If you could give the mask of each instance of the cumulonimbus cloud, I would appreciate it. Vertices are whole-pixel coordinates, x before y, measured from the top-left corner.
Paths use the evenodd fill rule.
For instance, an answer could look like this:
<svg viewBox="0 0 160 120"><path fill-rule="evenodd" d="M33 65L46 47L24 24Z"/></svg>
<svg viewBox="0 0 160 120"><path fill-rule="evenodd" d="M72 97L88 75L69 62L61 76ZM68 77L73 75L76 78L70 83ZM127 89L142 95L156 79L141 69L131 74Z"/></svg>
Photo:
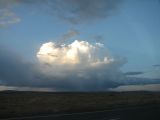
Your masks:
<svg viewBox="0 0 160 120"><path fill-rule="evenodd" d="M43 44L40 50L37 54L38 59L40 63L33 63L27 62L21 57L15 53L3 46L0 47L0 53L1 57L0 62L0 85L12 86L29 87L52 88L55 90L76 90L85 91L89 90L93 91L100 90L105 90L109 87L114 87L120 84L115 80L123 75L119 69L124 62L124 61L117 60L106 54L107 55L99 54L102 48L103 50L103 45L99 43L95 44L91 44L85 41L81 41L75 40L72 44L57 46L55 43L51 42Z"/></svg>
<svg viewBox="0 0 160 120"><path fill-rule="evenodd" d="M19 88L23 90L23 88L40 88L51 89L57 91L101 91L106 90L109 88L117 87L117 86L126 84L153 83L151 84L159 82L155 79L154 81L149 79L146 82L146 78L141 80L140 78L127 77L121 70L121 67L125 64L126 60L124 59L119 59L111 56L106 52L104 45L100 43L92 44L88 42L84 41L80 41L76 40L70 44L64 45L65 44L59 45L53 42L44 43L40 48L40 49L37 53L38 62L34 63L26 62L23 58L12 51L1 45L0 48L0 86L11 86L15 88Z"/></svg>
<svg viewBox="0 0 160 120"><path fill-rule="evenodd" d="M125 59L116 59L110 56L105 50L103 44L100 43L92 44L86 41L80 41L76 40L70 44L66 45L57 46L56 43L52 42L44 43L41 47L37 54L37 57L40 62L41 70L46 76L50 76L54 77L59 80L63 83L64 81L74 85L77 89L86 90L95 90L99 89L102 90L106 89L110 86L115 86L119 84L119 81L116 79L123 79L124 76L119 68L125 63Z"/></svg>

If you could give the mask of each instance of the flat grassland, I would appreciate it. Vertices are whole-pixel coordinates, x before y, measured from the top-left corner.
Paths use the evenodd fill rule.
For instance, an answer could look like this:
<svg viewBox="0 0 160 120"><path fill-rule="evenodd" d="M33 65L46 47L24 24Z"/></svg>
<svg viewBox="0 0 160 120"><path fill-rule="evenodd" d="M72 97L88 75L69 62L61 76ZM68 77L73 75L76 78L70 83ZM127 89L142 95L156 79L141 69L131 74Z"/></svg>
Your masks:
<svg viewBox="0 0 160 120"><path fill-rule="evenodd" d="M103 110L107 110L117 108L123 108L132 106L149 105L160 105L160 93L158 92L95 92L91 93L79 92L61 92L63 93L57 92L58 93L50 92L27 92L7 91L3 91L5 92L0 92L0 118L19 117L23 116L44 115L62 113L81 112L94 111Z"/></svg>

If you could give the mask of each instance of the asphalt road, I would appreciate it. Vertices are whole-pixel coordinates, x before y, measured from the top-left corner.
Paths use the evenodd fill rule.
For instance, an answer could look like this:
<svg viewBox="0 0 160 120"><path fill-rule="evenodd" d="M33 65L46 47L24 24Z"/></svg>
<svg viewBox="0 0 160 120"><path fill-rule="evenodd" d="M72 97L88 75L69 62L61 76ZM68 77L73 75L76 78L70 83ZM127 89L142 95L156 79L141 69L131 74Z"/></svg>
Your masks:
<svg viewBox="0 0 160 120"><path fill-rule="evenodd" d="M141 107L134 107L118 109L108 110L102 111L88 112L80 113L62 114L53 115L43 116L38 116L28 117L18 118L2 119L5 120L160 120L160 107L158 106L145 106Z"/></svg>

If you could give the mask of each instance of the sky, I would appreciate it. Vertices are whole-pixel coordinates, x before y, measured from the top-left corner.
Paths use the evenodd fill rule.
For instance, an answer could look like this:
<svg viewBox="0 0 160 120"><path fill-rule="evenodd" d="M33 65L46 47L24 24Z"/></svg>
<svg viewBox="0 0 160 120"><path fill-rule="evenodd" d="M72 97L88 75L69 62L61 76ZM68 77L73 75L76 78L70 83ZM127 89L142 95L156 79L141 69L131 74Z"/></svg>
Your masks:
<svg viewBox="0 0 160 120"><path fill-rule="evenodd" d="M23 87L31 87L46 88L51 88L55 90L88 90L92 91L100 90L104 90L122 85L143 84L153 84L151 85L160 83L160 46L160 21L160 0L53 0L0 0L0 68L0 82L1 86Z"/></svg>

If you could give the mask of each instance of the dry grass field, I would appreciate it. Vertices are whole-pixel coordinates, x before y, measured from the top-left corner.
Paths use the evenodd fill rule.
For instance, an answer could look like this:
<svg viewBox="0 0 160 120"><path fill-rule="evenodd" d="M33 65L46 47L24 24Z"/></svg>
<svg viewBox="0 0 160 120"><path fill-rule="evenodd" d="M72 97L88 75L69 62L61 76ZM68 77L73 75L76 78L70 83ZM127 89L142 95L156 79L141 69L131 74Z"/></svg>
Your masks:
<svg viewBox="0 0 160 120"><path fill-rule="evenodd" d="M113 92L98 92L92 93L70 92L65 93L37 92L25 92L7 91L3 91L5 92L0 92L0 118L14 117L27 116L37 115L54 114L60 113L79 112L91 111L104 110L117 108L141 105L146 105L155 104L160 105L160 95L157 91L157 93L147 92L117 92L119 93Z"/></svg>

